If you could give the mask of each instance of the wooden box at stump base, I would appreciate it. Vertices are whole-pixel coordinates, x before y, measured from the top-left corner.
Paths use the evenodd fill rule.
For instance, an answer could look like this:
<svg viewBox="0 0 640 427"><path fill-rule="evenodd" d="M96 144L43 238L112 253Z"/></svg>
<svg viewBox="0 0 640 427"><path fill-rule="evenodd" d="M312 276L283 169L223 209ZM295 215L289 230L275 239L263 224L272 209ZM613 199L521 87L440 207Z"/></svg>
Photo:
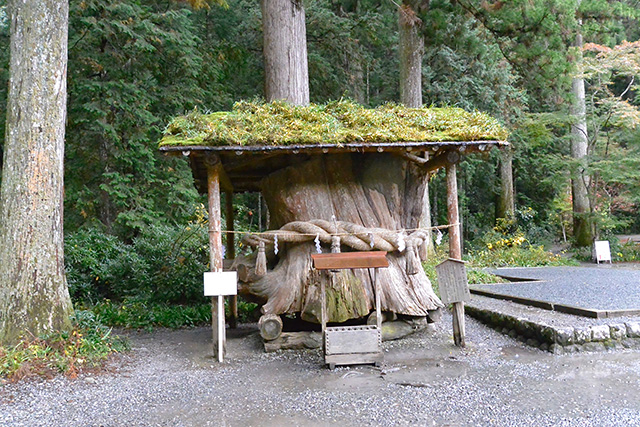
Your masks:
<svg viewBox="0 0 640 427"><path fill-rule="evenodd" d="M377 367L383 362L383 356L381 340L381 331L374 325L365 325L361 326L331 327L326 328L324 337L325 353L325 362L332 369L337 365L368 364L376 364Z"/></svg>

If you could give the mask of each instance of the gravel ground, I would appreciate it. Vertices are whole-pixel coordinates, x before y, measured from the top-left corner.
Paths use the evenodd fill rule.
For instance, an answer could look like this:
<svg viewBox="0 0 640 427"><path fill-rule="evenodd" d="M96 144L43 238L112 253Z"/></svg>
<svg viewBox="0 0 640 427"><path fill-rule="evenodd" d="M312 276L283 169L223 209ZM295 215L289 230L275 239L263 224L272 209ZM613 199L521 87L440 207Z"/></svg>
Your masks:
<svg viewBox="0 0 640 427"><path fill-rule="evenodd" d="M323 366L320 351L264 353L254 324L229 332L227 362L216 364L210 356L210 332L209 328L129 334L134 350L114 363L115 372L82 376L74 381L60 377L48 381L0 385L0 426L233 426L328 425L355 426L429 425L450 426L482 425L513 426L640 426L640 353L629 350L604 353L556 356L527 347L467 318L467 349L453 347L451 336L451 317L446 313L436 326L401 340L385 343L385 363L380 369L372 366L344 367L331 371Z"/></svg>
<svg viewBox="0 0 640 427"><path fill-rule="evenodd" d="M602 310L640 309L640 270L606 267L547 267L525 268L502 268L489 271L493 273L505 277L540 280L533 282L516 282L504 284L480 285L474 285L475 288L512 296L591 309Z"/></svg>

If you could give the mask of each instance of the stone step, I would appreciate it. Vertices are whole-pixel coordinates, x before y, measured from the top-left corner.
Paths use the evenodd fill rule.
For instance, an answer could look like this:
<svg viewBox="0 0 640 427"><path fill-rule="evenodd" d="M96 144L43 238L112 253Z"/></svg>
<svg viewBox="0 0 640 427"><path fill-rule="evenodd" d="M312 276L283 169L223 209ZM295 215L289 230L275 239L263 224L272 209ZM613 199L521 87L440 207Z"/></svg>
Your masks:
<svg viewBox="0 0 640 427"><path fill-rule="evenodd" d="M527 344L557 354L585 351L604 351L614 348L640 348L640 317L625 317L602 319L587 318L538 308L503 300L476 295L472 295L471 300L465 303L465 313L495 329Z"/></svg>

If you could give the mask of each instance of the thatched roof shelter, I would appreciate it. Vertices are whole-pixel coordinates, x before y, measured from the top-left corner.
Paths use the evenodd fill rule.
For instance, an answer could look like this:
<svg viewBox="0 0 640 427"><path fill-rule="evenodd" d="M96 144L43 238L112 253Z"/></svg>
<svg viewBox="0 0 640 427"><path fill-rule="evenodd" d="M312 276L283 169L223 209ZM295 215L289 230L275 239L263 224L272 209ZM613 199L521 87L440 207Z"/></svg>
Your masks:
<svg viewBox="0 0 640 427"><path fill-rule="evenodd" d="M371 109L343 100L322 105L292 106L283 102L263 103L237 102L232 111L204 114L196 111L174 119L167 127L159 148L164 153L188 156L197 188L209 197L209 227L212 271L221 271L223 266L220 215L220 191L228 192L227 229L233 228L233 210L229 199L234 192L261 191L268 206L274 231L269 235L277 249L277 235L285 237L302 227L324 227L322 235L325 250L343 247L347 250L361 250L344 239L336 243L338 225L343 230L361 230L350 236L372 241L384 236L393 251L388 254L390 266L382 273L382 310L408 316L425 316L442 306L422 268L415 268L417 248L425 240L422 208L428 174L441 167L447 168L448 208L451 258L461 259L460 234L457 203L456 164L464 153L488 151L493 146L506 145L507 131L493 118L481 112L469 112L456 108L411 108L390 104ZM318 317L318 283L331 282L334 303L327 314L329 321L340 322L369 315L374 297L372 281L367 272L344 273L331 279L311 271L309 254L321 244L298 240L281 253L271 251L265 262L264 235L261 253L236 258L234 264L242 274L240 286L257 298L262 298L264 316L298 313L305 320L315 322ZM227 256L234 258L233 233L227 234ZM214 334L225 334L219 320L214 315ZM464 340L463 323L456 331ZM402 236L406 236L408 245L406 251ZM334 226L326 221L334 217ZM223 305L219 296L218 307Z"/></svg>
<svg viewBox="0 0 640 427"><path fill-rule="evenodd" d="M341 100L322 105L293 106L284 102L260 103L237 102L232 111L207 114L196 111L176 118L168 125L160 144L160 150L167 153L182 153L189 156L197 186L202 192L206 192L207 165L203 162L206 156L216 155L221 159L228 182L236 192L259 191L262 178L280 169L318 154L385 152L410 157L412 153L428 153L430 157L455 150L461 153L484 151L493 146L506 145L507 132L497 120L482 112L467 112L458 108L408 108L390 103L370 110L352 102ZM443 165L441 161L427 164L428 168L435 169ZM413 158L417 163L425 164L424 158Z"/></svg>

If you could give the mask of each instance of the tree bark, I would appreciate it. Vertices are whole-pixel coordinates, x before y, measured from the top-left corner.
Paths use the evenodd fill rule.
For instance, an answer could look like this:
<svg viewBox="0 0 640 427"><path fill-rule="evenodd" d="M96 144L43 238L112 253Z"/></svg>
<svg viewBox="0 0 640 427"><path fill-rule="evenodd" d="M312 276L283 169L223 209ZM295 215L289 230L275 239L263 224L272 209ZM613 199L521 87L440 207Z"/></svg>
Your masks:
<svg viewBox="0 0 640 427"><path fill-rule="evenodd" d="M17 342L21 336L27 337L70 328L71 303L65 278L63 250L63 168L66 107L66 85L68 1L47 0L22 0L9 2L9 14L11 21L11 56L3 173L0 195L0 299L0 344L11 344Z"/></svg>
<svg viewBox="0 0 640 427"><path fill-rule="evenodd" d="M305 105L309 103L309 89L305 15L302 0L262 0L263 34L264 39L265 95L266 101L285 100L295 105Z"/></svg>
<svg viewBox="0 0 640 427"><path fill-rule="evenodd" d="M339 220L370 228L384 228L390 230L412 229L417 227L422 211L425 177L425 172L417 166L394 156L376 153L371 155L351 154L317 156L308 161L272 174L263 180L263 194L270 211L273 228L278 228L290 222L320 219L331 221L333 215ZM271 268L266 275L259 277L246 273L247 267L237 266L245 273L240 275L240 291L247 296L252 296L263 303L264 314L300 313L303 320L320 323L320 285L324 282L327 292L327 313L329 322L339 322L367 316L375 305L372 277L367 269L343 270L336 273L321 272L312 270L310 254L316 250L314 243L286 244L280 242L277 257L271 249L267 254ZM432 291L430 282L422 269L409 275L407 265L407 250L401 253L394 251L387 255L390 266L378 272L378 279L382 285L381 303L383 311L423 317L443 305Z"/></svg>
<svg viewBox="0 0 640 427"><path fill-rule="evenodd" d="M398 9L399 33L400 73L400 102L406 106L412 108L422 108L422 60L424 52L424 41L419 32L419 20L416 16L412 8L408 5L403 5Z"/></svg>
<svg viewBox="0 0 640 427"><path fill-rule="evenodd" d="M573 101L571 105L570 113L574 118L574 123L571 128L571 156L577 163L577 167L572 176L572 196L574 231L574 241L577 246L588 246L592 244L594 236L593 223L591 216L591 206L588 193L590 178L586 169L586 163L588 151L588 135L586 117L585 86L583 78L573 78L572 86ZM579 31L576 37L575 45L578 49L582 48L583 42L582 35Z"/></svg>
<svg viewBox="0 0 640 427"><path fill-rule="evenodd" d="M410 108L422 108L422 61L424 53L424 40L420 33L420 21L410 5L404 4L398 9L400 84L400 102ZM424 189L422 211L419 222L419 227L430 230L427 233L429 237L426 244L427 256L432 256L436 253L431 236L431 210L427 175Z"/></svg>
<svg viewBox="0 0 640 427"><path fill-rule="evenodd" d="M512 165L513 159L513 152L509 147L500 151L500 159L499 163L500 167L500 190L496 212L496 218L509 218L513 216L515 207L514 198L513 173Z"/></svg>

